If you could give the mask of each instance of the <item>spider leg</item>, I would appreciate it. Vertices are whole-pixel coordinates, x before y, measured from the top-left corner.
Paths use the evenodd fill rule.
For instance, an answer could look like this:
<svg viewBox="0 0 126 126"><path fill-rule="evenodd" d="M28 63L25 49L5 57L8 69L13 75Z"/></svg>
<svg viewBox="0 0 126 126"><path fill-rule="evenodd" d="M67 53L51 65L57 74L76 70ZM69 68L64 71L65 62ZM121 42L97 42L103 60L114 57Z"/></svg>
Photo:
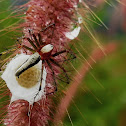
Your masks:
<svg viewBox="0 0 126 126"><path fill-rule="evenodd" d="M44 63L45 61L43 59L42 65L41 76L39 89L34 98L34 102L37 96L41 90L42 86L43 73L44 67Z"/></svg>
<svg viewBox="0 0 126 126"><path fill-rule="evenodd" d="M68 51L65 50L61 50L63 51L57 52L51 56L53 57L57 56Z"/></svg>
<svg viewBox="0 0 126 126"><path fill-rule="evenodd" d="M21 48L21 47L24 48L25 53L27 54L27 51L26 50L28 50L31 51L33 53L36 51L33 49L25 45L21 45L21 41L20 41L20 38L17 39L17 43L16 43L16 46L18 47L18 43L20 46L19 48ZM25 49L27 49L25 50Z"/></svg>
<svg viewBox="0 0 126 126"><path fill-rule="evenodd" d="M35 53L35 50L31 48L24 45L21 46L28 50L32 52L33 53Z"/></svg>
<svg viewBox="0 0 126 126"><path fill-rule="evenodd" d="M30 38L26 38L35 50L37 50L37 47L36 46Z"/></svg>
<svg viewBox="0 0 126 126"><path fill-rule="evenodd" d="M53 23L49 25L42 30L42 32L45 31L50 27L55 26L55 23ZM50 42L51 43L54 32L54 27L53 29Z"/></svg>
<svg viewBox="0 0 126 126"><path fill-rule="evenodd" d="M71 54L70 57L66 58L65 56L63 62L63 63L67 61L68 61L72 60L76 58L76 55L72 54L74 53L69 53Z"/></svg>
<svg viewBox="0 0 126 126"><path fill-rule="evenodd" d="M69 59L75 59L76 57L76 55L71 51L68 52L72 55L70 56L74 56L73 57Z"/></svg>
<svg viewBox="0 0 126 126"><path fill-rule="evenodd" d="M52 73L54 81L56 87L55 91L57 91L57 86L55 74L51 65L49 61L47 59L46 61L48 65L52 71ZM54 93L55 92L52 92L48 94Z"/></svg>
<svg viewBox="0 0 126 126"><path fill-rule="evenodd" d="M30 124L31 114L32 109L36 98L39 93L41 90L42 83L43 71L44 66L43 68L43 66L44 60L42 64L41 76L39 89L37 93L36 93L34 97L33 104L31 106L29 103L29 109L28 113L29 119L29 124ZM29 125L29 126L30 126L30 125Z"/></svg>
<svg viewBox="0 0 126 126"><path fill-rule="evenodd" d="M76 56L72 51L66 50L66 52L68 52L66 56L62 58L64 58L64 60L58 62L60 62L64 63L64 62L72 60L76 58ZM68 54L70 54L69 58L68 55ZM67 57L67 58L66 59L66 57Z"/></svg>
<svg viewBox="0 0 126 126"><path fill-rule="evenodd" d="M50 44L52 41L52 40L54 33L54 29L53 27L52 36L51 34L51 39ZM55 24L54 25L55 27Z"/></svg>
<svg viewBox="0 0 126 126"><path fill-rule="evenodd" d="M59 64L57 62L50 58L50 61L57 66L62 69L65 74L65 75L67 79L67 84L71 83L69 82L69 78L67 74L65 69Z"/></svg>
<svg viewBox="0 0 126 126"><path fill-rule="evenodd" d="M48 29L49 27L54 26L55 26L55 23L53 23L49 25L41 30L41 32L42 32Z"/></svg>
<svg viewBox="0 0 126 126"><path fill-rule="evenodd" d="M63 53L68 52L74 57L67 60L75 59L76 57L71 51L65 50L61 50L63 51L57 52L51 56L53 57L57 56ZM66 59L65 61L67 61Z"/></svg>
<svg viewBox="0 0 126 126"><path fill-rule="evenodd" d="M38 33L38 36L40 44L41 45L45 44L42 42L42 38L40 33Z"/></svg>
<svg viewBox="0 0 126 126"><path fill-rule="evenodd" d="M64 80L64 77L60 78L62 77L57 77L58 80L64 83L67 83L69 81ZM71 80L70 78L69 80Z"/></svg>
<svg viewBox="0 0 126 126"><path fill-rule="evenodd" d="M33 37L38 48L39 46L40 48L40 45L35 35L36 34L32 34Z"/></svg>

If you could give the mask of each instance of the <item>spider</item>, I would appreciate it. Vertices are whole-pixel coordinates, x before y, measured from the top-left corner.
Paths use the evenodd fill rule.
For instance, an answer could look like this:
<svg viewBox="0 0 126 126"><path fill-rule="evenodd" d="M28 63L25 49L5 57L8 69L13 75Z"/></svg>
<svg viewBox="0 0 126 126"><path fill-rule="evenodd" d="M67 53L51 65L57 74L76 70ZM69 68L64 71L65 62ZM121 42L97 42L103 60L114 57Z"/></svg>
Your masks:
<svg viewBox="0 0 126 126"><path fill-rule="evenodd" d="M40 33L36 34L38 35L32 34L31 33L31 38L26 38L30 44L31 44L32 48L25 46L24 47L24 48L30 50L28 51L35 52L19 67L15 73L15 76L19 78L22 73L28 69L35 65L41 60L42 60L42 67L41 72L42 74L45 65L44 64L46 63L52 72L52 76L54 81L55 89L55 91L50 93L55 93L53 92L57 91L57 85L55 73L53 69L52 64L58 67L65 73L66 82L68 85L70 81L66 71L63 66L58 63L55 59L56 56L61 55L61 54L66 52L67 53L71 53L72 55L74 54L69 51L70 50L65 49L60 51L53 54L52 53L52 52L54 48L54 47L51 43L51 42L49 43L43 42ZM36 95L41 91L42 81L42 77L41 75L41 80L39 90L37 94ZM49 27L51 27L55 25L56 24L52 24L48 26L43 30L42 31L46 30ZM75 54L74 57L75 58L76 58Z"/></svg>

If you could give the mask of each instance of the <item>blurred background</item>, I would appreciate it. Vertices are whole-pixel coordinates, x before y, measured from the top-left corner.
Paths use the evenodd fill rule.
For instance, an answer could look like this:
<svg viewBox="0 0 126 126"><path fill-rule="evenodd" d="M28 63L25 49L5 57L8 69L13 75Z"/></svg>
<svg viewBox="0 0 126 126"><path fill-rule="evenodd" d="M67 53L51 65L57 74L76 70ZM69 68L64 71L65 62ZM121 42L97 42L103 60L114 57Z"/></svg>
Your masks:
<svg viewBox="0 0 126 126"><path fill-rule="evenodd" d="M90 30L95 36L102 46L110 43L114 43L118 45L118 48L113 52L93 65L93 69L91 69L86 75L80 85L76 95L75 96L68 110L70 117L69 119L68 114L67 114L63 122L63 126L72 126L70 125L79 126L126 126L126 34L126 0L119 0L121 1L111 0L107 1L103 0L82 0L87 3L90 7L96 14L104 23L107 27L106 29L99 20L90 15L90 12L87 16L89 17L84 19L87 23ZM16 23L20 21L18 18L15 18L14 10L9 9L13 6L20 4L20 0L18 1L1 0L0 3L0 52L4 51L8 47L15 43L17 36L21 36L14 31L8 30L7 29L12 26ZM80 32L79 39L84 42L81 44L88 53L86 53L80 49L78 44L75 44L84 57L87 59L95 47L99 47L94 41L91 36L89 32L88 33L85 28L84 32ZM77 70L83 64L78 57L73 63ZM71 124L70 118L71 118L72 122ZM80 57L82 56L77 56Z"/></svg>

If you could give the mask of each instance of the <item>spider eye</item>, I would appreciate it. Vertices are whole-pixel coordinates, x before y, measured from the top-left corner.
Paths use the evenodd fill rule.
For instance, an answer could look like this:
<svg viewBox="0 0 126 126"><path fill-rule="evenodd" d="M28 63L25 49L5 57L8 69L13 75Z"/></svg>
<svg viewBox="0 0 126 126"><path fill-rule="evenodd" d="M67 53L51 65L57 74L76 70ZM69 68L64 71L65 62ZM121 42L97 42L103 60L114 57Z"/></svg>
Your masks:
<svg viewBox="0 0 126 126"><path fill-rule="evenodd" d="M41 50L42 53L47 53L51 51L52 51L53 47L53 46L54 45L48 44L44 46Z"/></svg>

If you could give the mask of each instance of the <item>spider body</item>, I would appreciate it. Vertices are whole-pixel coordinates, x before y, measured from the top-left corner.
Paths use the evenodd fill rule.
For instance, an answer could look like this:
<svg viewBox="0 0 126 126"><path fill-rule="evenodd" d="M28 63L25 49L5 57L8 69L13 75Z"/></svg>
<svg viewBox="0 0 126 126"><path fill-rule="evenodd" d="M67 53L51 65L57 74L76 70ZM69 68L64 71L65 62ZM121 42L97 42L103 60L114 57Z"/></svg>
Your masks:
<svg viewBox="0 0 126 126"><path fill-rule="evenodd" d="M65 49L55 53L52 53L54 48L52 44L48 42L44 42L42 41L42 37L40 33L45 31L49 27L55 26L55 24L51 24L45 28L37 34L32 34L30 29L29 31L30 37L25 37L21 38L24 39L32 46L30 47L26 45L20 44L20 48L25 49L23 50L27 53L26 54L28 53L24 50L26 50L30 51L32 54L22 65L18 67L18 68L15 72L15 76L19 78L21 74L30 68L35 65L41 60L42 60L41 75L40 86L39 91L41 90L42 80L43 71L44 67L47 67L52 71L51 74L52 77L54 82L53 83L56 87L55 91L56 90L57 90L56 74L54 70L53 66L57 66L56 67L61 69L63 72L66 79L65 80L66 83L69 84L69 78L65 69L62 65L62 64L57 61L55 57L56 57L64 53L70 54L73 55L73 58L70 59L73 59L77 57L69 50ZM0 56L7 53L8 52L15 50L16 50L15 47L14 49L0 53ZM64 61L70 60L63 57L65 58Z"/></svg>
<svg viewBox="0 0 126 126"><path fill-rule="evenodd" d="M45 66L52 71L51 75L53 79L54 82L53 83L55 86L55 91L50 93L55 93L53 92L57 91L57 87L56 76L53 66L55 66L61 69L63 72L65 76L66 80L65 82L68 84L69 84L69 78L67 74L67 72L63 66L59 63L57 61L55 57L56 57L64 53L70 53L72 55L74 54L70 52L72 51L70 51L65 49L55 53L52 53L54 48L52 44L48 42L43 42L42 39L41 35L39 32L37 35L33 34L31 34L30 30L29 32L31 36L30 38L23 38L25 39L31 44L31 48L26 46L27 45L23 45L23 47L33 53L29 58L30 59L28 59L16 70L15 75L15 76L19 78L22 73L28 69L35 65L41 60L42 60L41 77L39 90L35 97L35 99L38 94L40 90L41 91L42 80L43 70ZM41 31L42 33L45 29L46 31L48 27L51 27L55 24L53 24L48 26L42 31ZM74 57L72 59L76 58L75 54ZM66 58L64 61L66 60L67 62Z"/></svg>
<svg viewBox="0 0 126 126"><path fill-rule="evenodd" d="M52 64L55 66L59 67L65 74L66 79L67 77L67 82L65 82L69 84L69 78L66 71L63 66L58 63L55 59L55 57L62 54L62 53L69 52L69 51L65 49L61 51L57 52L53 54L52 53L53 49L53 45L48 43L46 45L46 42L42 42L41 36L39 33L37 36L34 34L32 34L32 38L34 39L26 38L24 39L27 39L30 44L31 44L32 48L25 46L29 51L34 52L30 57L30 58L25 61L17 70L15 74L15 76L20 77L21 74L25 71L31 67L35 65L41 60L42 60L42 72L43 70L43 65L44 67L46 62L46 67L47 65L52 72L52 75L56 89L57 91L57 86L55 73L53 69ZM40 85L40 89L41 91L41 87Z"/></svg>

